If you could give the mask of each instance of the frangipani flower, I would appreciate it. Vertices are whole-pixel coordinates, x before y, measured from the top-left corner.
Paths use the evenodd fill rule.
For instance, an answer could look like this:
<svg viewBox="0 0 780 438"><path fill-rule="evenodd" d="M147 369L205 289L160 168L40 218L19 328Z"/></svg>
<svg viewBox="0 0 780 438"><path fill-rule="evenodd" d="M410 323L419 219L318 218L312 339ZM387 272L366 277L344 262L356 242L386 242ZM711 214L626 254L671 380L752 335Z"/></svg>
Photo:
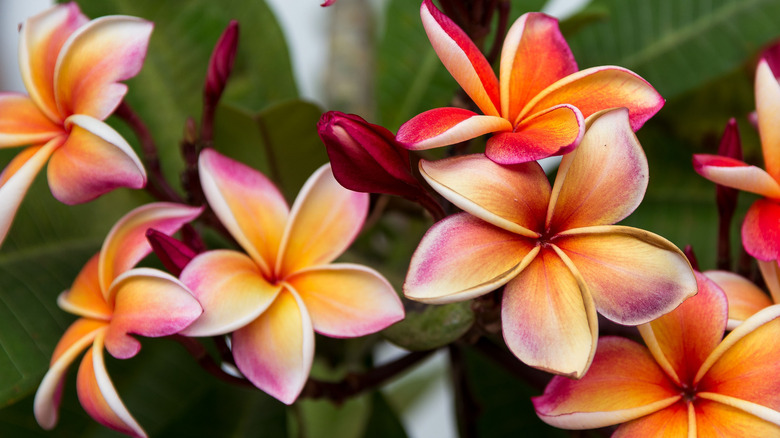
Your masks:
<svg viewBox="0 0 780 438"><path fill-rule="evenodd" d="M423 25L436 52L448 70L484 115L460 108L440 108L427 111L413 118L400 127L396 138L409 149L420 150L457 143L489 133L497 133L488 140L485 154L492 160L504 164L520 163L566 153L576 147L584 133L584 118L600 110L616 107L628 107L632 130L636 131L663 106L664 101L654 88L633 72L619 67L603 66L579 71L568 45L559 31L556 19L541 13L528 13L520 17L508 31L501 53L499 81L488 62L464 31L434 6L431 0L424 0L421 10Z"/></svg>
<svg viewBox="0 0 780 438"><path fill-rule="evenodd" d="M86 202L118 187L142 188L146 182L145 170L132 148L118 133L102 121L119 105L128 88L118 82L133 77L141 69L153 24L134 17L110 16L88 21L74 2L56 6L27 20L20 29L19 60L23 80L29 95L7 92L0 93L0 148L30 145L14 158L0 175L0 244L4 240L18 207L34 178L48 160L48 185L56 199L67 204Z"/></svg>
<svg viewBox="0 0 780 438"><path fill-rule="evenodd" d="M777 340L780 335L780 306L771 306L752 316L723 339L727 316L727 301L722 291L703 275L697 274L699 292L670 313L650 323L639 327L647 348L631 340L618 337L602 337L591 368L581 380L577 381L557 376L548 384L543 395L532 399L537 413L543 421L557 427L569 429L590 429L623 423L612 437L761 437L780 436L780 347Z"/></svg>
<svg viewBox="0 0 780 438"><path fill-rule="evenodd" d="M724 292L728 301L728 316L727 329L732 330L751 316L761 310L771 305L780 303L780 279L777 262L765 262L759 261L759 266L766 285L770 292L771 296L747 279L737 274L727 271L716 270L703 272L706 276L717 284Z"/></svg>
<svg viewBox="0 0 780 438"><path fill-rule="evenodd" d="M362 265L331 262L351 244L366 218L369 198L367 194L348 191L336 182L328 165L321 167L306 182L290 210L276 186L259 172L207 148L199 157L199 171L204 192L213 210L247 254L231 250L214 250L197 255L185 268L180 277L203 305L204 315L182 333L191 336L213 336L232 332L232 352L238 369L256 386L288 405L297 398L309 374L314 352L314 331L332 337L355 337L378 331L403 318L404 312L399 298L385 278L375 271Z"/></svg>
<svg viewBox="0 0 780 438"><path fill-rule="evenodd" d="M35 396L34 408L36 420L45 429L53 429L58 419L58 410L66 371L79 354L89 347L78 370L77 389L80 402L89 415L105 426L132 436L146 436L143 430L129 412L119 397L106 370L103 353L104 347L113 356L120 359L131 358L137 354L141 346L130 334L152 337L166 336L179 332L200 316L202 308L184 285L170 274L151 268L132 268L152 250L145 237L146 229L153 227L161 232L172 233L199 215L202 209L172 203L154 203L137 208L123 217L110 231L99 253L92 257L81 271L70 289L59 295L58 303L61 308L80 317L67 330L55 348L49 370L44 377Z"/></svg>
<svg viewBox="0 0 780 438"><path fill-rule="evenodd" d="M438 222L426 233L412 258L404 288L406 298L433 303L446 303L474 298L504 286L502 309L503 336L510 350L527 365L579 378L587 370L595 350L597 335L597 311L617 323L629 325L642 324L669 312L697 290L691 266L678 248L658 235L631 227L610 225L628 216L640 203L648 182L647 159L630 127L625 108L593 114L587 121L588 129L578 149L564 156L552 189L538 162L502 166L478 154L435 161L421 161L420 170L433 189L465 211Z"/></svg>

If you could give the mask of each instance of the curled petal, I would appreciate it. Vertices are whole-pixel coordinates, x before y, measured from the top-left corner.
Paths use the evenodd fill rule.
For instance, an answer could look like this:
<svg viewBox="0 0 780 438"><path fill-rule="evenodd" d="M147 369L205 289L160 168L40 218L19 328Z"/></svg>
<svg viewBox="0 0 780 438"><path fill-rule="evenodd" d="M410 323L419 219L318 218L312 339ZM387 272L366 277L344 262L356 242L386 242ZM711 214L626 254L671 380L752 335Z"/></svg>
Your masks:
<svg viewBox="0 0 780 438"><path fill-rule="evenodd" d="M508 231L532 238L537 238L544 227L543 219L549 202L550 184L541 167L536 162L502 166L479 154L432 161L420 160L420 172L433 189L458 207L483 220Z"/></svg>
<svg viewBox="0 0 780 438"><path fill-rule="evenodd" d="M502 164L513 164L533 161L551 156L564 154L574 149L581 140L585 130L585 125L582 115L578 109L570 105L559 105L539 112L523 120L515 127L513 132L501 132L488 139L485 154L492 160Z"/></svg>
<svg viewBox="0 0 780 438"><path fill-rule="evenodd" d="M756 71L755 87L756 110L758 121L758 127L761 141L765 167L767 171L776 181L780 181L780 128L777 123L777 119L780 112L780 84L773 73L766 59L761 59Z"/></svg>
<svg viewBox="0 0 780 438"><path fill-rule="evenodd" d="M409 150L423 150L457 143L472 139L484 134L495 132L512 130L512 124L504 118L488 115L480 115L468 110L457 108L437 108L422 113L418 115L401 125L396 136L396 140Z"/></svg>
<svg viewBox="0 0 780 438"><path fill-rule="evenodd" d="M60 308L68 312L84 317L98 319L106 321L110 320L113 312L103 295L102 291L99 284L99 254L95 254L87 263L79 273L76 279L70 289L60 294L57 301Z"/></svg>
<svg viewBox="0 0 780 438"><path fill-rule="evenodd" d="M404 318L403 305L389 282L377 272L361 265L345 264L333 264L297 272L285 281L298 293L310 314L314 330L331 337L356 337L377 332Z"/></svg>
<svg viewBox="0 0 780 438"><path fill-rule="evenodd" d="M702 176L715 183L772 198L780 198L780 184L768 173L762 169L745 163L736 159L715 155L697 154L693 156L694 170Z"/></svg>
<svg viewBox="0 0 780 438"><path fill-rule="evenodd" d="M22 94L14 93L0 93L0 114L4 115L0 119L0 148L43 143L64 132L61 126L52 122L35 104L30 98Z"/></svg>
<svg viewBox="0 0 780 438"><path fill-rule="evenodd" d="M771 261L780 259L780 204L767 199L759 199L753 203L746 214L742 227L742 240L745 250L751 255L761 261Z"/></svg>
<svg viewBox="0 0 780 438"><path fill-rule="evenodd" d="M87 115L99 120L103 120L110 115L119 104L127 91L127 86L118 82L134 77L142 67L153 26L151 22L134 17L124 16L106 16L91 21L74 32L62 48L55 68L54 87L59 112L65 117L75 114Z"/></svg>
<svg viewBox="0 0 780 438"><path fill-rule="evenodd" d="M403 288L406 297L414 300L439 304L471 299L489 292L507 283L528 265L538 252L533 241L513 233L503 230L466 213L461 213L448 217L431 227L421 241L411 259L410 265Z"/></svg>
<svg viewBox="0 0 780 438"><path fill-rule="evenodd" d="M108 125L101 121L85 115L75 115L68 118L66 123L70 125L71 132L64 145L53 154L47 169L49 185L54 196L62 202L71 205L86 202L117 188L124 187L137 189L146 186L146 174L143 165L131 147L121 135Z"/></svg>
<svg viewBox="0 0 780 438"><path fill-rule="evenodd" d="M772 301L768 295L754 284L745 278L731 272L725 271L707 271L703 273L713 281L725 292L728 302L728 319L727 330L732 330L738 325L752 315L765 307L772 305ZM769 262L775 265L776 262Z"/></svg>
<svg viewBox="0 0 780 438"><path fill-rule="evenodd" d="M252 323L236 331L233 335L233 353L239 370L257 387L288 405L295 401L307 379L312 365L314 349L314 333L307 309L301 299L293 292L285 289L270 307Z"/></svg>

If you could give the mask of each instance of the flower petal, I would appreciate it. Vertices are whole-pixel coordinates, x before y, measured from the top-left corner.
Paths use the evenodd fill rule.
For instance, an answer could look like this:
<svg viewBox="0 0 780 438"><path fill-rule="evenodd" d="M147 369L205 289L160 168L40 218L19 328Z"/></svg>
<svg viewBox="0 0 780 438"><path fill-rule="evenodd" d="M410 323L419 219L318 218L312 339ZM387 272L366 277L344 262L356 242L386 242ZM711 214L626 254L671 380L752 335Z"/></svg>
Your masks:
<svg viewBox="0 0 780 438"><path fill-rule="evenodd" d="M102 121L109 116L120 103L127 91L127 86L118 82L128 79L136 75L142 67L153 26L151 22L134 17L124 16L106 16L91 21L74 32L62 47L55 69L54 78L55 94L59 113L66 117L75 114L83 114Z"/></svg>
<svg viewBox="0 0 780 438"><path fill-rule="evenodd" d="M563 157L554 183L547 222L553 233L579 227L612 224L626 218L642 201L648 182L648 164L643 150L628 123L626 108L622 108L600 113L588 119L586 132L579 146L572 152Z"/></svg>
<svg viewBox="0 0 780 438"><path fill-rule="evenodd" d="M285 289L268 309L252 323L236 331L233 335L233 353L239 370L255 385L272 396L287 404L294 402L306 382L312 365L314 350L314 333L307 309L301 299L295 293Z"/></svg>
<svg viewBox="0 0 780 438"><path fill-rule="evenodd" d="M470 299L494 290L508 282L527 266L537 253L534 241L494 226L466 213L460 213L448 217L432 226L422 239L411 259L410 265L403 288L406 297L414 300L440 304Z"/></svg>
<svg viewBox="0 0 780 438"><path fill-rule="evenodd" d="M562 155L572 150L580 141L585 131L585 124L579 109L570 105L559 105L544 110L525 119L515 127L514 132L501 132L488 139L485 154L492 160L502 164L514 164L533 161L555 155Z"/></svg>
<svg viewBox="0 0 780 438"><path fill-rule="evenodd" d="M509 121L500 117L478 114L468 110L457 108L437 108L422 113L418 115L401 125L395 138L404 147L411 150L423 150L458 143L475 138L484 134L501 131L511 131L513 127Z"/></svg>
<svg viewBox="0 0 780 438"><path fill-rule="evenodd" d="M772 301L768 295L754 284L745 278L732 272L724 271L707 271L703 273L713 281L725 292L728 303L728 319L727 330L732 330L738 325L752 315L765 307L772 305ZM776 261L771 263L776 265Z"/></svg>
<svg viewBox="0 0 780 438"><path fill-rule="evenodd" d="M767 199L759 199L753 203L746 213L741 229L743 246L748 253L760 261L772 261L780 259L780 204Z"/></svg>
<svg viewBox="0 0 780 438"><path fill-rule="evenodd" d="M704 437L775 437L780 436L780 427L753 415L726 404L705 399L700 399L694 404L696 409L696 426L697 436Z"/></svg>
<svg viewBox="0 0 780 438"><path fill-rule="evenodd" d="M129 412L119 397L105 367L103 352L103 342L104 332L100 332L96 338L92 347L85 355L78 370L77 381L77 390L79 401L86 412L99 423L109 428L134 437L146 437L145 432Z"/></svg>
<svg viewBox="0 0 780 438"><path fill-rule="evenodd" d="M448 17L436 8L431 0L424 0L421 6L420 13L423 25L434 49L444 65L455 79L481 110L485 115L498 116L500 107L498 81L492 68L479 49L471 40L465 32L461 29Z"/></svg>
<svg viewBox="0 0 780 438"><path fill-rule="evenodd" d="M508 231L532 238L539 238L539 232L544 230L543 219L549 202L550 184L541 167L535 162L503 167L480 154L475 154L433 161L421 160L419 165L421 174L434 190L461 209L494 225Z"/></svg>
<svg viewBox="0 0 780 438"><path fill-rule="evenodd" d="M36 393L34 403L34 412L36 420L43 429L50 430L55 426L58 420L58 411L61 399L64 376L68 368L78 355L91 344L99 332L107 327L106 322L83 318L75 321L66 331L58 343L52 356L49 369L43 378Z"/></svg>
<svg viewBox="0 0 780 438"><path fill-rule="evenodd" d="M102 291L99 284L99 254L90 258L86 265L82 268L70 289L65 291L58 296L57 302L60 308L68 312L84 317L98 319L106 321L110 320L113 312L103 295Z"/></svg>
<svg viewBox="0 0 780 438"><path fill-rule="evenodd" d="M335 180L330 165L326 164L313 173L304 185L297 197L291 210L290 217L282 239L275 272L280 279L300 269L329 263L342 254L351 244L361 229L368 213L369 195L365 193L354 192L344 188Z"/></svg>
<svg viewBox="0 0 780 438"><path fill-rule="evenodd" d="M249 257L239 252L227 250L216 250L203 253L195 257L182 272L180 278L202 305L204 314L186 329L181 332L188 336L210 336L228 333L245 326L253 321L271 305L282 287L270 283L265 279L256 263Z"/></svg>
<svg viewBox="0 0 780 438"><path fill-rule="evenodd" d="M636 228L617 226L602 226L576 229L565 235L558 235L554 242L571 260L581 274L593 295L598 312L611 320L623 325L635 325L647 322L671 311L687 298L695 294L697 289L696 281L691 268L683 253L670 242L659 236Z"/></svg>
<svg viewBox="0 0 780 438"><path fill-rule="evenodd" d="M780 184L768 173L762 169L732 158L715 155L701 154L694 154L693 159L694 170L702 176L715 183L773 198L780 198Z"/></svg>
<svg viewBox="0 0 780 438"><path fill-rule="evenodd" d="M756 72L755 87L756 110L758 121L758 127L761 141L765 167L767 171L776 181L780 181L780 128L777 124L778 117L780 117L780 84L771 70L766 60L762 59L759 63Z"/></svg>
<svg viewBox="0 0 780 438"><path fill-rule="evenodd" d="M770 292L771 297L774 304L780 304L780 266L777 261L764 261L758 260L758 265L765 283Z"/></svg>
<svg viewBox="0 0 780 438"><path fill-rule="evenodd" d="M541 91L556 81L577 71L577 65L567 43L560 32L557 19L541 13L526 13L515 21L508 31L502 48L500 70L501 114L509 120L515 122L519 113L527 103Z"/></svg>
<svg viewBox="0 0 780 438"><path fill-rule="evenodd" d="M63 128L46 117L30 98L22 94L5 92L0 94L0 114L4 115L0 119L0 148L42 143L47 141L63 133Z"/></svg>
<svg viewBox="0 0 780 438"><path fill-rule="evenodd" d="M117 188L124 187L137 189L146 186L146 173L142 163L131 147L122 136L107 124L91 117L82 115L73 115L65 122L71 126L71 131L65 144L52 155L47 171L49 184L53 195L62 202L71 205L86 202Z"/></svg>
<svg viewBox="0 0 780 438"><path fill-rule="evenodd" d="M212 149L204 149L199 156L199 170L202 186L209 204L221 221L241 246L255 261L260 267L263 273L270 276L275 265L279 245L288 216L289 210L283 196L272 182L258 171L220 154Z"/></svg>
<svg viewBox="0 0 780 438"><path fill-rule="evenodd" d="M597 317L590 294L578 275L572 271L553 246L553 250L543 249L536 258L505 287L501 309L503 335L507 345L514 355L530 366L554 373L579 378L586 372L594 356L597 338Z"/></svg>
<svg viewBox="0 0 780 438"><path fill-rule="evenodd" d="M659 437L688 437L709 436L707 435L696 435L694 409L692 404L680 401L644 417L641 417L620 426L612 436L614 438Z"/></svg>
<svg viewBox="0 0 780 438"><path fill-rule="evenodd" d="M404 308L398 296L388 281L376 271L360 265L350 264L332 264L297 272L285 281L296 291L308 310L315 331L333 337L357 337L377 332L404 318Z"/></svg>
<svg viewBox="0 0 780 438"><path fill-rule="evenodd" d="M628 109L631 128L635 132L651 117L660 110L664 103L664 99L660 95L649 83L636 74L624 68L611 66L602 66L587 69L574 73L554 83L538 94L521 112L520 118L560 104L569 104L577 107L585 118L599 111L611 108L624 107Z"/></svg>
<svg viewBox="0 0 780 438"><path fill-rule="evenodd" d="M624 338L610 336L599 338L596 354L588 371L580 380L574 380L560 376L555 376L546 387L543 395L532 399L537 415L545 422L556 427L568 429L584 429L604 427L626 422L667 408L678 401L681 397L675 387L654 360L645 347L635 342Z"/></svg>

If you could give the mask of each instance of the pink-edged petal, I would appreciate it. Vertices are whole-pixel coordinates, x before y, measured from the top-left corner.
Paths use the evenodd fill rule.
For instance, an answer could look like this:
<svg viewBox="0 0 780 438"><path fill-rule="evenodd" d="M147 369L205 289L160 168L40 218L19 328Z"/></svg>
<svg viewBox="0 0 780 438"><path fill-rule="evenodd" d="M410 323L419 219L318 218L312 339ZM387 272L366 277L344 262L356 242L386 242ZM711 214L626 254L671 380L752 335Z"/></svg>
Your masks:
<svg viewBox="0 0 780 438"><path fill-rule="evenodd" d="M540 13L527 13L516 20L507 33L502 48L500 70L501 114L510 121L515 121L519 113L527 103L541 91L558 80L578 70L576 62L567 43L560 32L556 18Z"/></svg>
<svg viewBox="0 0 780 438"><path fill-rule="evenodd" d="M123 359L135 356L141 347L140 343L129 335L134 334L147 337L158 337L172 335L184 329L199 317L203 311L200 305L184 284L169 274L152 268L137 268L126 272L116 278L109 291L110 299L114 307L114 314L105 338L106 349L115 357Z"/></svg>
<svg viewBox="0 0 780 438"><path fill-rule="evenodd" d="M66 122L70 127L71 132L65 144L52 155L47 170L49 185L54 196L62 202L71 205L86 202L117 188L124 187L137 189L146 186L146 173L142 163L126 140L117 132L107 124L91 117L82 115L75 115L68 118Z"/></svg>
<svg viewBox="0 0 780 438"><path fill-rule="evenodd" d="M288 216L289 210L283 195L269 179L256 170L220 154L212 149L204 149L199 156L199 170L202 186L209 204L221 221L240 245L244 248L260 267L264 274L270 276L275 265L280 242Z"/></svg>
<svg viewBox="0 0 780 438"><path fill-rule="evenodd" d="M144 205L133 210L121 218L110 230L101 249L99 271L101 289L108 302L110 284L120 275L134 266L144 257L150 253L151 248L146 238L146 231L150 228L169 234L175 233L180 227L196 218L203 208L173 203L160 202Z"/></svg>
<svg viewBox="0 0 780 438"><path fill-rule="evenodd" d="M59 114L54 95L54 83L55 67L62 47L74 32L89 21L87 17L82 14L75 2L55 6L30 18L23 24L20 32L19 53L19 63L23 81L32 99L46 116L53 121L60 121L66 118Z"/></svg>
<svg viewBox="0 0 780 438"><path fill-rule="evenodd" d="M694 438L698 436L708 436L706 435L696 435L696 420L694 408L692 404L680 401L665 408L646 416L634 420L624 424L619 427L612 436L612 438L644 438L667 437L685 437Z"/></svg>
<svg viewBox="0 0 780 438"><path fill-rule="evenodd" d="M698 293L684 302L673 311L639 327L640 332L647 346L660 365L674 381L681 385L687 385L692 381L700 366L721 341L727 323L727 302L725 294L714 282L702 274L696 273L698 285Z"/></svg>
<svg viewBox="0 0 780 438"><path fill-rule="evenodd" d="M580 380L574 380L561 376L555 376L546 387L543 395L532 399L537 415L545 422L556 427L568 429L586 429L603 427L630 421L667 408L678 401L681 397L678 391L654 360L646 348L635 342L624 338L614 337L601 337L598 342L597 352L587 373Z"/></svg>
<svg viewBox="0 0 780 438"><path fill-rule="evenodd" d="M379 331L402 319L404 315L403 305L389 282L380 274L374 270L360 265L350 264L333 264L309 269L298 272L286 280L290 287L296 291L305 304L310 316L314 330L328 336L341 338L362 336Z"/></svg>
<svg viewBox="0 0 780 438"><path fill-rule="evenodd" d="M9 230L14 217L27 191L38 173L51 155L64 141L64 137L57 137L43 146L33 146L25 149L12 160L0 175L0 246L4 240Z"/></svg>
<svg viewBox="0 0 780 438"><path fill-rule="evenodd" d="M91 21L74 32L63 46L56 65L54 78L56 102L61 115L68 116L75 114L83 114L102 120L109 116L120 103L127 91L127 85L118 82L134 77L142 67L153 26L151 22L134 17L124 16L106 16Z"/></svg>
<svg viewBox="0 0 780 438"><path fill-rule="evenodd" d="M759 133L760 134L765 167L767 171L776 181L780 181L780 128L777 123L780 118L780 84L771 70L766 60L762 58L756 70L755 89L756 109Z"/></svg>
<svg viewBox="0 0 780 438"><path fill-rule="evenodd" d="M96 337L93 346L85 355L78 370L77 381L77 392L80 403L84 409L94 420L107 427L133 437L146 437L145 432L129 412L119 396L105 368L103 342L104 332L100 332Z"/></svg>
<svg viewBox="0 0 780 438"><path fill-rule="evenodd" d="M762 169L732 158L715 155L701 154L694 154L693 159L694 170L702 176L715 183L773 198L780 198L780 184L768 173Z"/></svg>
<svg viewBox="0 0 780 438"><path fill-rule="evenodd" d="M537 238L544 229L544 217L548 205L551 188L543 169L535 162L509 166L502 166L490 160L482 154L461 156L434 161L421 160L419 168L422 175L432 188L448 200L465 211L505 230L532 238Z"/></svg>
<svg viewBox="0 0 780 438"><path fill-rule="evenodd" d="M766 293L744 277L728 271L707 271L702 273L713 281L725 292L728 303L728 318L727 329L732 330L738 325L749 317L765 307L772 305L772 301ZM769 263L777 264L774 261Z"/></svg>
<svg viewBox="0 0 780 438"><path fill-rule="evenodd" d="M587 120L587 131L576 150L563 157L553 187L547 222L553 233L579 227L612 224L625 218L640 204L648 184L648 164L642 147L628 124L627 111L623 108L598 113Z"/></svg>
<svg viewBox="0 0 780 438"><path fill-rule="evenodd" d="M758 260L758 265L765 283L770 293L773 304L780 304L780 266L776 260L766 261Z"/></svg>
<svg viewBox="0 0 780 438"><path fill-rule="evenodd" d="M661 109L665 101L650 84L638 75L624 68L611 66L602 66L587 69L574 73L554 83L537 95L523 110L520 117L525 117L550 107L565 103L577 107L585 118L599 111L611 108L626 107L629 112L629 119L632 130L636 132L651 117Z"/></svg>
<svg viewBox="0 0 780 438"><path fill-rule="evenodd" d="M16 93L0 93L0 114L4 115L0 119L0 148L43 143L64 132L62 126L54 123L46 117L30 98L22 94Z"/></svg>
<svg viewBox="0 0 780 438"><path fill-rule="evenodd" d="M572 261L588 286L599 312L610 320L626 325L635 325L647 322L671 311L687 298L696 293L697 285L692 269L683 253L670 242L658 235L634 228L619 226L602 226L576 229L569 234L557 236L554 242Z"/></svg>
<svg viewBox="0 0 780 438"><path fill-rule="evenodd" d="M281 242L275 272L278 278L284 278L298 270L312 266L327 264L343 253L351 244L361 229L368 213L369 197L367 193L354 192L344 188L338 183L333 175L330 165L326 163L310 176L299 193L291 210L290 217Z"/></svg>
<svg viewBox="0 0 780 438"><path fill-rule="evenodd" d="M424 236L411 259L410 265L403 288L406 297L414 300L439 304L470 299L492 291L505 284L517 275L534 257L538 251L534 241L494 226L466 213L460 213L448 217L432 226Z"/></svg>
<svg viewBox="0 0 780 438"><path fill-rule="evenodd" d="M86 265L82 268L70 289L65 291L58 296L57 302L60 308L68 312L84 317L99 319L107 321L110 320L113 312L103 295L99 282L99 254L90 258Z"/></svg>
<svg viewBox="0 0 780 438"><path fill-rule="evenodd" d="M480 115L468 110L457 108L437 108L422 113L418 115L401 125L395 139L406 148L412 150L423 150L462 142L488 133L513 130L512 124L504 118L488 115Z"/></svg>
<svg viewBox="0 0 780 438"><path fill-rule="evenodd" d="M741 229L743 246L748 253L760 261L771 261L780 259L780 203L774 202L767 199L759 199L753 203L747 212Z"/></svg>
<svg viewBox="0 0 780 438"><path fill-rule="evenodd" d="M720 402L704 399L700 399L695 402L696 428L697 436L702 437L780 437L780 426L739 409Z"/></svg>
<svg viewBox="0 0 780 438"><path fill-rule="evenodd" d="M66 331L56 346L50 363L50 367L40 384L34 399L34 412L36 420L41 427L48 430L53 428L58 420L58 412L61 399L63 384L63 378L68 368L78 355L92 343L99 332L107 327L107 322L83 318L75 321Z"/></svg>
<svg viewBox="0 0 780 438"><path fill-rule="evenodd" d="M232 336L233 353L239 370L257 387L286 404L293 403L302 389L308 377L312 365L314 350L314 333L308 312L302 300L293 292L285 289L268 309L251 324L236 331Z"/></svg>
<svg viewBox="0 0 780 438"><path fill-rule="evenodd" d="M551 156L564 154L574 149L581 140L585 131L585 125L581 112L575 107L564 104L545 109L523 120L515 127L513 132L501 132L488 139L485 154L493 161L503 164L513 164L533 161Z"/></svg>
<svg viewBox="0 0 780 438"><path fill-rule="evenodd" d="M470 39L466 33L461 29L448 17L436 8L431 0L424 0L421 6L420 13L423 25L434 49L444 65L484 114L498 117L500 108L499 93L499 84L491 66L479 49Z"/></svg>
<svg viewBox="0 0 780 438"><path fill-rule="evenodd" d="M281 290L281 286L271 284L264 277L256 263L249 257L239 252L227 250L216 250L203 253L195 257L182 272L180 278L202 305L204 314L186 329L181 332L188 336L210 336L228 333L245 326L253 321L269 307Z"/></svg>

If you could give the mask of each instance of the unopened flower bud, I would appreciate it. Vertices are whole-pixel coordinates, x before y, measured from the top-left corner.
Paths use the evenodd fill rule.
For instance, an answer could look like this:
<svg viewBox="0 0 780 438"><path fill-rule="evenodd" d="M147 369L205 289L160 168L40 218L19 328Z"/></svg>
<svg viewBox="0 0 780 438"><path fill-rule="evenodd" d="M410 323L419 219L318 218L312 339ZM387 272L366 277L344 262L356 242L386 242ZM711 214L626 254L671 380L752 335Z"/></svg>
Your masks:
<svg viewBox="0 0 780 438"><path fill-rule="evenodd" d="M171 274L178 277L184 268L197 254L197 252L184 243L166 234L151 228L146 231L146 236L154 252Z"/></svg>
<svg viewBox="0 0 780 438"><path fill-rule="evenodd" d="M220 37L211 55L209 63L204 92L207 104L215 105L220 98L231 73L238 44L238 21L232 20Z"/></svg>

